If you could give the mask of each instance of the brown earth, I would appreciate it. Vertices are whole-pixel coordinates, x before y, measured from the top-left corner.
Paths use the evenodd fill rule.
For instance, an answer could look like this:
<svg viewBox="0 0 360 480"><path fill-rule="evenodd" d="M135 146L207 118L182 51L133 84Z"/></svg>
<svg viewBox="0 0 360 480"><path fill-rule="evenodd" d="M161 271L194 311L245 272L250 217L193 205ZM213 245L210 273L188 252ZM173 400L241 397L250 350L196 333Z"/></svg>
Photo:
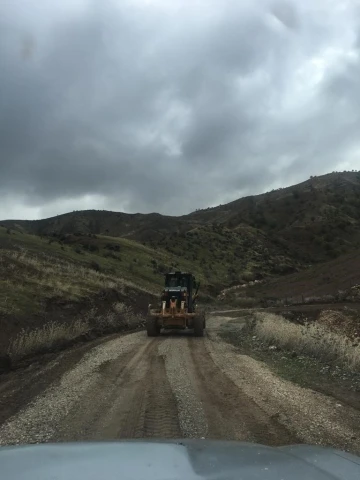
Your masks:
<svg viewBox="0 0 360 480"><path fill-rule="evenodd" d="M264 284L257 285L252 287L248 291L259 296L281 298L301 296L308 297L331 295L336 295L339 290L348 290L352 287L360 283L360 251L358 250L340 257L334 260L317 265L313 265L302 271L292 274L267 280Z"/></svg>
<svg viewBox="0 0 360 480"><path fill-rule="evenodd" d="M300 387L275 375L265 364L238 352L218 336L218 330L229 318L212 315L208 318L208 326L205 338L198 338L184 334L165 334L150 340L143 331L125 335L115 335L73 348L51 359L48 363L0 376L0 445L72 440L81 440L155 437L160 438L198 437L250 441L272 445L303 443L330 445L360 453L360 412L348 405L338 406L338 400L309 389Z"/></svg>

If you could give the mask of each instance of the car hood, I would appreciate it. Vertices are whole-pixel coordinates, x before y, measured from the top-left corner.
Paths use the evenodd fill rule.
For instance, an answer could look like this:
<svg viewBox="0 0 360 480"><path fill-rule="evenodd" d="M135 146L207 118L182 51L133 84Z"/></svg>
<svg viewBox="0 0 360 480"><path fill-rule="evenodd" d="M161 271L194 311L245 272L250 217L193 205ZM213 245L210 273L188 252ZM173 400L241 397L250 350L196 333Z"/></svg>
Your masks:
<svg viewBox="0 0 360 480"><path fill-rule="evenodd" d="M62 443L4 447L0 448L1 480L73 480L133 480L138 479L155 480L213 480L218 479L225 480L324 480L329 479L360 480L360 458L341 451L315 446L298 445L274 448L256 444L205 440L141 441Z"/></svg>

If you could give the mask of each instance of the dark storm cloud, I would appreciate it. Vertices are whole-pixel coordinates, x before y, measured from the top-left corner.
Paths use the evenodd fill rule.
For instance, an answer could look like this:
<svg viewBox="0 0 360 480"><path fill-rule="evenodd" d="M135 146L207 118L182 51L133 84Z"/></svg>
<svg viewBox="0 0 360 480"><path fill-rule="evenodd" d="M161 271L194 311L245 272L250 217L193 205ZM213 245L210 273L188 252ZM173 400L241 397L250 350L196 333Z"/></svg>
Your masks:
<svg viewBox="0 0 360 480"><path fill-rule="evenodd" d="M79 0L72 2L45 2L43 12L38 2L6 1L0 5L0 192L14 206L11 211L22 217L25 207L37 215L57 213L62 209L106 208L181 214L201 206L228 201L244 194L258 193L269 188L303 180L307 175L327 172L348 159L358 169L352 153L358 147L359 113L359 47L356 34L360 25L351 2L344 2L341 8L327 2L262 1L256 5L232 1L188 2L103 1ZM0 207L0 217L8 217L8 207Z"/></svg>

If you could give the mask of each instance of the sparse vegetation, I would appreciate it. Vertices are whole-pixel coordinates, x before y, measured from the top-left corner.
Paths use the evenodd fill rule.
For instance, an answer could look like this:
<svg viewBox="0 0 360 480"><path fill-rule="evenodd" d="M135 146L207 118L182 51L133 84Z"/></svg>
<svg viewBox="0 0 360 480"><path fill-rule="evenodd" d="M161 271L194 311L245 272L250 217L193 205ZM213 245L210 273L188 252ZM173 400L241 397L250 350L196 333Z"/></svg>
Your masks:
<svg viewBox="0 0 360 480"><path fill-rule="evenodd" d="M139 262L146 270L150 260L148 251L160 252L156 257L158 264L168 264L171 257L182 258L181 268L194 269L197 277L202 276L203 283L220 288L237 282L243 271L254 272L259 271L268 276L278 276L302 269L309 262L316 263L335 258L358 247L360 241L359 214L359 180L357 172L334 173L320 177L314 177L304 183L288 188L281 188L267 194L242 198L229 204L207 209L199 209L191 214L181 217L167 217L157 214L142 215L90 210L86 211L77 211L45 220L32 222L10 221L1 223L13 232L41 234L50 241L50 245L67 253L67 246L72 247L70 253L80 261L86 261L92 255L101 257L105 261L112 262L111 267L94 258L105 272L109 268L131 277L136 273L130 265L136 249L144 258L138 258ZM151 285L162 271L151 267L146 274ZM228 274L229 267L233 267L233 273ZM147 248L148 252L139 248Z"/></svg>
<svg viewBox="0 0 360 480"><path fill-rule="evenodd" d="M26 356L44 351L48 351L62 344L67 344L82 335L87 334L90 328L89 325L86 321L77 320L70 324L55 322L49 322L41 327L30 330L22 329L10 343L8 349L8 353L12 359L21 358Z"/></svg>
<svg viewBox="0 0 360 480"><path fill-rule="evenodd" d="M301 325L293 323L278 315L261 312L257 312L255 316L254 334L263 342L268 345L274 345L282 349L314 357L319 359L324 362L331 362L338 363L353 371L358 371L360 368L360 343L355 342L346 336L333 332L322 325L317 323L312 323Z"/></svg>
<svg viewBox="0 0 360 480"><path fill-rule="evenodd" d="M86 335L88 324L83 318L95 299L100 307L90 326L92 331L96 330L107 331L111 325L116 329L119 317L118 310L112 310L106 295L102 299L102 292L113 292L114 299L121 298L128 307L136 303L138 298L151 298L158 290L156 284L161 282L163 278L154 278L150 267L144 269L138 277L135 271L131 281L130 273L122 263L113 259L105 259L99 254L81 249L83 255L78 255L73 248L65 247L56 241L49 243L47 237L24 234L9 239L6 229L0 227L0 328L2 332L0 342L0 355L7 351L10 342L12 355L27 355L32 352L52 348L48 346L68 343L80 335ZM124 240L124 254L128 257L150 258L154 255L153 251L134 242ZM129 311L126 315L120 314L122 326L128 323ZM100 246L107 241L100 237L97 241ZM158 258L162 253L156 252Z"/></svg>
<svg viewBox="0 0 360 480"><path fill-rule="evenodd" d="M7 352L13 360L38 353L45 352L67 345L80 337L84 337L88 335L108 333L125 329L133 329L142 325L144 321L143 316L135 314L131 307L121 302L115 302L106 312L102 314L98 312L96 308L92 308L81 318L68 322L49 322L40 327L31 330L24 328L10 342Z"/></svg>
<svg viewBox="0 0 360 480"><path fill-rule="evenodd" d="M95 238L81 235L67 235L48 244L48 237L26 234L8 237L5 228L0 227L0 282L11 283L17 283L17 277L22 282L22 271L25 267L27 276L29 268L23 265L22 259L29 258L36 259L40 262L46 262L55 269L58 264L67 263L71 265L76 274L77 267L96 270L104 275L110 275L129 284L138 286L148 291L158 292L158 288L163 282L162 273L155 270L151 263L152 259L159 264L163 262L170 266L173 256L159 248L153 249L132 240L99 236ZM130 271L129 265L134 263L134 258L141 267L138 271ZM186 270L191 268L190 262L185 260L178 267ZM93 243L91 248L84 249L81 245L85 245L90 239ZM195 274L205 283L199 269L194 268ZM34 264L33 266L41 274L41 265L38 269ZM32 272L34 279L36 278L36 272ZM104 248L110 244L112 249ZM76 246L81 254L75 252ZM40 274L40 282L44 280ZM13 266L8 266L12 262Z"/></svg>
<svg viewBox="0 0 360 480"><path fill-rule="evenodd" d="M0 227L0 314L4 317L19 317L23 320L12 324L23 326L24 317L38 315L42 329L49 305L53 302L80 304L105 289L111 289L126 297L128 287L141 294L156 293L163 282L162 275L170 269L191 270L202 284L202 295L216 297L222 290L245 283L245 290L234 298L239 306L257 306L263 297L283 302L294 296L313 302L325 300L342 302L345 297L339 294L339 284L346 278L347 285L341 285L341 290L346 291L357 282L347 278L347 268L359 271L355 261L339 272L339 265L345 264L343 253L354 251L360 244L359 211L359 176L355 171L315 177L295 187L281 188L267 194L243 198L229 204L197 211L182 217L167 217L157 214L147 215L100 211L77 211L41 221L4 221ZM335 268L318 263L331 260ZM317 280L323 278L321 268L325 269L327 281ZM358 297L352 293L349 298Z"/></svg>
<svg viewBox="0 0 360 480"><path fill-rule="evenodd" d="M122 292L127 285L150 294L148 289L140 287L132 282L111 274L101 272L96 269L74 264L63 260L53 258L45 254L41 255L30 254L25 250L11 251L3 249L0 253L0 270L2 278L0 298L6 298L6 302L0 302L2 313L21 313L23 306L19 300L27 300L26 311L33 311L41 307L42 301L54 298L61 298L71 301L75 301L97 292L101 289L112 288Z"/></svg>

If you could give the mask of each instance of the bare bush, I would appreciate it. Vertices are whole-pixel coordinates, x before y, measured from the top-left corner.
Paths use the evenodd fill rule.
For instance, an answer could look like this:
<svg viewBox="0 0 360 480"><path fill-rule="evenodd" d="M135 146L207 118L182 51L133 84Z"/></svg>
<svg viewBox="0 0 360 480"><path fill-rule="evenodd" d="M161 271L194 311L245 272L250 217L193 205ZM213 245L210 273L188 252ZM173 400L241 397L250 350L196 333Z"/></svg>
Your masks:
<svg viewBox="0 0 360 480"><path fill-rule="evenodd" d="M140 326L144 323L144 318L140 315L134 313L131 307L121 302L115 302L112 306L112 308L106 312L96 316L95 321L94 328L99 329L105 332L122 330L123 329L132 329L136 328Z"/></svg>
<svg viewBox="0 0 360 480"><path fill-rule="evenodd" d="M335 362L341 364L347 368L354 371L359 370L360 366L360 344L354 344L347 336L332 332L322 325L315 323L304 325L300 325L292 323L280 316L268 313L255 313L256 320L255 331L257 337L267 344L276 345L284 349L312 356L326 362Z"/></svg>
<svg viewBox="0 0 360 480"><path fill-rule="evenodd" d="M115 302L109 310L102 314L98 313L96 308L90 309L82 318L69 323L49 322L42 327L31 330L27 330L23 329L10 343L8 353L11 358L15 358L25 357L29 355L51 350L59 346L68 344L72 341L91 332L98 334L113 332L125 329L133 329L143 325L144 321L141 315L138 315L133 312L132 308L120 302Z"/></svg>
<svg viewBox="0 0 360 480"><path fill-rule="evenodd" d="M54 322L50 322L39 328L30 331L22 330L9 345L8 353L12 357L22 357L42 351L47 351L63 343L68 343L81 335L86 334L89 330L89 325L87 321L77 320L69 324Z"/></svg>
<svg viewBox="0 0 360 480"><path fill-rule="evenodd" d="M112 307L118 318L124 318L126 322L126 326L129 328L134 328L142 324L144 321L143 317L141 315L135 314L132 308L121 302L115 302Z"/></svg>

